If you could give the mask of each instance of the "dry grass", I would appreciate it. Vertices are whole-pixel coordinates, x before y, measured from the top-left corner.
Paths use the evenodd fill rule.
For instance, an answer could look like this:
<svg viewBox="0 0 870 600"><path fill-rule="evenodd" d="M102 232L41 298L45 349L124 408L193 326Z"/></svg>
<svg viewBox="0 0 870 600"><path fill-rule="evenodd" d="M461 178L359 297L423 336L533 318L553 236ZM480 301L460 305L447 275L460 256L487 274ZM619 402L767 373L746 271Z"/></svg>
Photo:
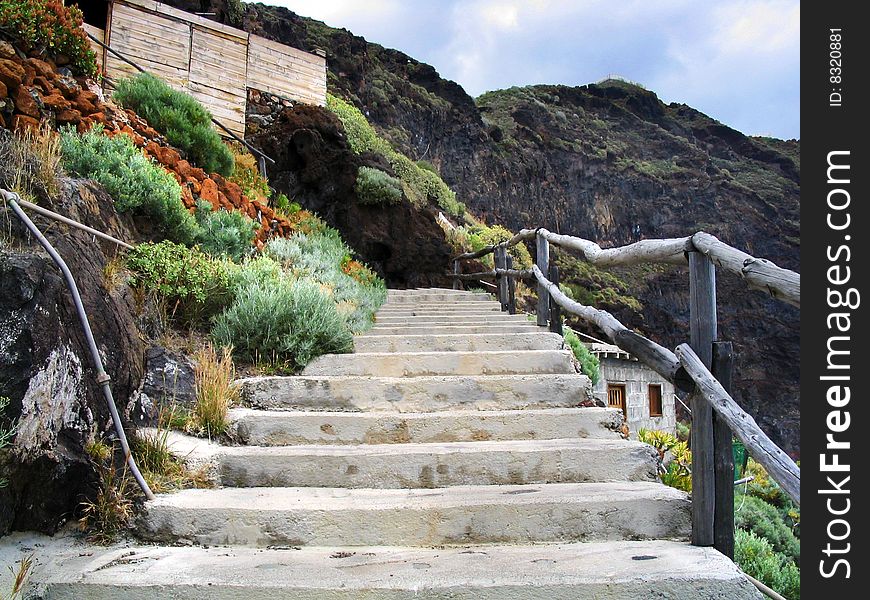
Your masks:
<svg viewBox="0 0 870 600"><path fill-rule="evenodd" d="M126 284L130 276L130 272L126 267L126 259L121 255L116 255L105 264L103 271L104 281L108 290L111 291L115 290Z"/></svg>
<svg viewBox="0 0 870 600"><path fill-rule="evenodd" d="M22 597L24 588L33 568L33 556L31 555L21 559L18 563L18 568L16 569L9 565L9 571L13 574L12 587L8 596L0 594L0 600L16 600Z"/></svg>
<svg viewBox="0 0 870 600"><path fill-rule="evenodd" d="M0 162L2 162L0 177L4 186L18 193L25 199L36 202L40 196L54 197L59 193L58 178L60 174L61 151L59 135L50 128L47 123L36 129L26 128L4 138L0 144Z"/></svg>
<svg viewBox="0 0 870 600"><path fill-rule="evenodd" d="M79 524L81 530L87 532L89 541L99 544L109 544L116 540L120 534L128 528L133 516L133 502L131 498L130 480L125 467L119 471L112 463L110 450L108 461L94 462L98 477L98 490L93 500L87 500L81 504L82 512ZM103 454L99 446L94 446L94 454L98 456Z"/></svg>
<svg viewBox="0 0 870 600"><path fill-rule="evenodd" d="M228 408L239 400L239 389L235 382L236 374L232 359L232 347L223 347L219 353L212 344L206 343L195 354L195 379L196 403L190 415L201 433L211 438L223 435L228 430Z"/></svg>
<svg viewBox="0 0 870 600"><path fill-rule="evenodd" d="M154 493L163 493L192 487L197 488L212 487L205 466L197 470L189 470L182 459L170 452L168 437L171 429L180 425L186 430L188 426L187 420L176 407L161 409L157 430L147 431L139 431L132 439L132 451L144 478Z"/></svg>

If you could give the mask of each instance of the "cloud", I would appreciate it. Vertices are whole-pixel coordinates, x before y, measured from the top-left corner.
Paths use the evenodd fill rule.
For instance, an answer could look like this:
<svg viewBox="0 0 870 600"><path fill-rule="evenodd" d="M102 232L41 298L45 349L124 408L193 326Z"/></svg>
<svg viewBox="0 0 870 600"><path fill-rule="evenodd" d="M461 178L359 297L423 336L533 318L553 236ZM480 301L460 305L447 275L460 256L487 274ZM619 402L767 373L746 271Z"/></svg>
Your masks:
<svg viewBox="0 0 870 600"><path fill-rule="evenodd" d="M799 34L800 8L798 0L720 0L714 3L691 0L446 0L436 2L421 0L372 0L364 3L347 0L271 0L303 15L323 20L333 26L344 27L377 43L400 50L435 67L445 77L459 82L473 97L487 90L541 83L581 85L615 74L641 83L667 101L684 102L746 133L799 138Z"/></svg>

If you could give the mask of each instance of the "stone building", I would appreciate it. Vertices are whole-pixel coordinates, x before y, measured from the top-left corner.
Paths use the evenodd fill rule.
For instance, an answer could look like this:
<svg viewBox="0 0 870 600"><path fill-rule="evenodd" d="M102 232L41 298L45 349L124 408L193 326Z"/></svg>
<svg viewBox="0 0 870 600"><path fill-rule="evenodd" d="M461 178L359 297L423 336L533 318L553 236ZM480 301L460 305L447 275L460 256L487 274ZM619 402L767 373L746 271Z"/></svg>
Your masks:
<svg viewBox="0 0 870 600"><path fill-rule="evenodd" d="M589 349L600 360L600 379L594 387L594 395L611 407L622 410L630 430L631 437L635 439L640 429L664 430L674 434L676 425L674 386L660 375L623 350L614 345L595 342L588 344Z"/></svg>

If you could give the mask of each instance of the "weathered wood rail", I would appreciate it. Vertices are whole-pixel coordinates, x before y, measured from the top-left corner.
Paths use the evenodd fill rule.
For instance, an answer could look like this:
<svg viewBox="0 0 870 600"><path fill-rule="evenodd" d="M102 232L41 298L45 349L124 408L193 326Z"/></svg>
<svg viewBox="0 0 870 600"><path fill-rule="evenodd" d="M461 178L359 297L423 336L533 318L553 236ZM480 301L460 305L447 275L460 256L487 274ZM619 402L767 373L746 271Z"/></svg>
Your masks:
<svg viewBox="0 0 870 600"><path fill-rule="evenodd" d="M736 436L796 504L800 505L800 471L796 464L763 432L751 416L742 410L730 394L734 358L730 342L718 341L715 275L717 267L743 279L750 288L761 290L773 297L796 307L800 307L800 275L734 248L703 231L683 238L643 240L625 246L605 249L593 241L539 229L522 229L510 240L456 256L453 265L454 287L460 287L462 281L494 278L503 310L516 312L513 288L517 279L535 279L538 293L537 323L561 333L561 308L602 331L610 341L656 371L682 391L690 393L692 421L692 544L714 547L732 558L734 534L732 434ZM579 252L582 259L598 267L612 267L654 263L688 266L690 295L690 343L680 345L672 351L628 328L608 312L571 300L558 286L558 270L551 263L550 244ZM534 240L536 261L529 270L513 269L506 250L519 243ZM495 269L467 274L462 273L462 261L481 258L493 253Z"/></svg>

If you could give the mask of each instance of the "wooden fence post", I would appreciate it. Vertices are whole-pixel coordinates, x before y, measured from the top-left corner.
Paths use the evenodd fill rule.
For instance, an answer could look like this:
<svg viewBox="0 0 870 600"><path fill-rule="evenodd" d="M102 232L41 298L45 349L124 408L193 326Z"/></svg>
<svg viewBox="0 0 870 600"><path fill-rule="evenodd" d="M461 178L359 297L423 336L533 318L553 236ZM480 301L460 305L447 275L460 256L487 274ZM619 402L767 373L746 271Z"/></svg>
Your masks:
<svg viewBox="0 0 870 600"><path fill-rule="evenodd" d="M516 314L516 278L512 277L508 277L508 310L509 314ZM506 269L513 270L513 258L510 254L506 254Z"/></svg>
<svg viewBox="0 0 870 600"><path fill-rule="evenodd" d="M538 287L537 320L537 325L543 327L549 326L549 309L550 303L549 294L547 288L539 282ZM536 264L543 274L549 274L549 242L539 231L536 236Z"/></svg>
<svg viewBox="0 0 870 600"><path fill-rule="evenodd" d="M462 281L458 278L453 278L453 290L462 290ZM458 275L461 274L461 261L457 259L454 262L454 274Z"/></svg>
<svg viewBox="0 0 870 600"><path fill-rule="evenodd" d="M561 335L563 334L562 329L561 308L559 304L555 302L554 298L551 295L550 300L550 324L549 328L551 332L557 333ZM560 276L558 266L554 264L550 264L549 270L548 279L558 287L560 282Z"/></svg>
<svg viewBox="0 0 870 600"><path fill-rule="evenodd" d="M724 420L718 413L714 413L713 423L715 476L714 545L716 549L733 560L734 552L734 463L732 445L732 431ZM720 383L727 393L731 394L734 359L732 342L714 342L711 373Z"/></svg>
<svg viewBox="0 0 870 600"><path fill-rule="evenodd" d="M496 278L498 298L500 302L502 311L508 311L508 285L507 276L497 274ZM501 246L497 246L494 250L494 261L495 269L506 269L506 258L507 252L505 247Z"/></svg>
<svg viewBox="0 0 870 600"><path fill-rule="evenodd" d="M692 421L691 434L692 466L692 544L698 546L712 546L714 541L715 493L713 423L713 411L711 406L697 390L691 396ZM716 291L715 286L715 267L708 257L696 251L692 251L688 253L689 263L690 295L690 345L709 370L712 366L713 342L717 336Z"/></svg>

